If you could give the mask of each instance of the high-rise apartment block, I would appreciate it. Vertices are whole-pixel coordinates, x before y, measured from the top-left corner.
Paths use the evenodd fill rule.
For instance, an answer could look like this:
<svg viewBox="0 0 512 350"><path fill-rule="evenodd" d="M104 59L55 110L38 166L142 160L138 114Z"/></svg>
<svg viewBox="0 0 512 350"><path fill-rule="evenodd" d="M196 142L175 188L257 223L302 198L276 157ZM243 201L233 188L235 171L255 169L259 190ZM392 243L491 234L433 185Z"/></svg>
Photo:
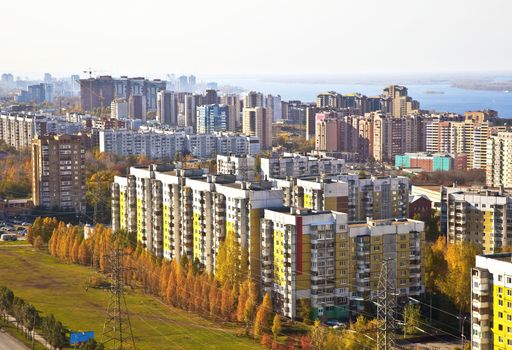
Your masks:
<svg viewBox="0 0 512 350"><path fill-rule="evenodd" d="M487 186L494 187L498 187L502 186L506 188L512 188L512 132L499 132L497 136L491 136L487 141L487 156L486 176Z"/></svg>
<svg viewBox="0 0 512 350"><path fill-rule="evenodd" d="M395 85L391 85L383 90L383 98L391 98L391 113L393 117L403 117L411 114L419 109L419 102L414 100L408 96L408 91L406 87L402 86Z"/></svg>
<svg viewBox="0 0 512 350"><path fill-rule="evenodd" d="M113 194L112 212L114 229L122 228L137 233L137 240L156 255L171 259L186 255L191 259L197 259L209 272L213 272L215 267L215 259L221 240L225 239L227 233L231 232L238 240L242 248L247 249L251 265L251 272L255 277L260 275L260 222L264 208L282 207L282 192L272 188L269 182L248 183L235 181L235 177L231 175L205 175L202 169L172 171L152 166L148 169L131 168L129 177L116 177L112 188Z"/></svg>
<svg viewBox="0 0 512 350"><path fill-rule="evenodd" d="M347 235L347 221L346 214L327 211L318 211L290 208L284 208L280 210L266 209L262 221L262 232L261 245L262 257L261 278L264 291L271 293L274 307L278 312L292 319L297 317L301 300L307 301L313 311L313 318L324 316L331 318L348 317L348 312L340 307L347 303L348 295L343 288L340 271L340 263L341 259L340 248L342 237Z"/></svg>
<svg viewBox="0 0 512 350"><path fill-rule="evenodd" d="M243 106L244 108L248 108L265 107L265 98L263 94L259 92L251 91L244 96L243 101Z"/></svg>
<svg viewBox="0 0 512 350"><path fill-rule="evenodd" d="M279 210L266 209L262 224L262 274L263 288L272 294L275 308L287 317L294 318L299 314L301 300L308 301L313 310L313 317L340 318L348 318L350 310L359 311L364 307L357 300L370 299L378 290L378 282L382 263L385 259L391 261L391 275L396 277L394 283L397 288L398 298L403 300L410 296L419 296L424 293L424 253L424 222L406 219L400 220L368 220L368 222L348 224L347 215L339 212L289 208L284 208Z"/></svg>
<svg viewBox="0 0 512 350"><path fill-rule="evenodd" d="M117 98L125 98L128 102L132 96L144 96L145 104L148 111L156 111L157 107L157 92L166 89L166 82L158 79L150 80L140 77L130 78L126 77L116 78L109 76L101 76L96 78L80 79L80 96L81 106L84 111L91 111L97 108L110 106L113 100ZM137 98L133 101L136 103L142 98Z"/></svg>
<svg viewBox="0 0 512 350"><path fill-rule="evenodd" d="M269 149L272 145L272 110L269 108L260 107L248 108L244 107L243 112L243 125L242 132L246 135L251 136L255 136L259 138L262 149Z"/></svg>
<svg viewBox="0 0 512 350"><path fill-rule="evenodd" d="M177 94L171 91L159 91L157 94L157 109L156 118L158 122L162 125L171 126L177 126L178 114L178 99Z"/></svg>
<svg viewBox="0 0 512 350"><path fill-rule="evenodd" d="M368 218L375 219L404 218L408 217L409 181L407 177L386 176L380 177L362 178L357 174L341 174L318 177L289 178L285 180L276 180L276 186L284 191L284 205L317 210L333 210L348 213L348 222L356 222L363 221Z"/></svg>
<svg viewBox="0 0 512 350"><path fill-rule="evenodd" d="M124 98L117 98L119 99L114 99L111 104L111 119L128 119L129 117L128 101Z"/></svg>
<svg viewBox="0 0 512 350"><path fill-rule="evenodd" d="M84 213L86 209L85 190L85 157L84 136L80 135L52 135L36 136L32 142L32 170L33 174L32 197L35 206L40 206L47 209L57 208L64 211L72 211L78 213Z"/></svg>
<svg viewBox="0 0 512 350"><path fill-rule="evenodd" d="M29 85L27 90L22 90L16 97L16 101L21 103L40 104L44 102L53 102L53 85L46 83L39 83L41 84Z"/></svg>
<svg viewBox="0 0 512 350"><path fill-rule="evenodd" d="M487 254L491 254L498 251L503 248L512 246L512 204L512 195L501 191L484 190L468 188L464 189L447 187L442 187L441 210L441 228L442 232L447 234L448 244L454 244L460 242L472 243L483 248L483 252Z"/></svg>
<svg viewBox="0 0 512 350"><path fill-rule="evenodd" d="M198 134L209 134L214 132L218 132L227 131L228 129L229 107L225 105L211 104L197 107L196 112L196 129Z"/></svg>
<svg viewBox="0 0 512 350"><path fill-rule="evenodd" d="M478 350L489 350L494 349L503 350L512 348L512 253L499 253L501 254L481 255L476 256L476 260L475 267L472 271L471 290L471 349Z"/></svg>
<svg viewBox="0 0 512 350"><path fill-rule="evenodd" d="M234 131L240 128L241 122L241 107L240 96L236 94L229 94L225 95L221 95L220 100L221 104L227 105L229 109L228 125L228 130Z"/></svg>
<svg viewBox="0 0 512 350"><path fill-rule="evenodd" d="M371 299L378 291L378 284L383 260L389 261L390 275L394 277L392 284L396 287L397 301L408 302L408 296L418 297L425 293L424 279L425 271L424 253L425 245L425 222L408 219L388 219L386 220L369 220L365 222L349 224L347 238L340 243L342 248L340 265L341 269L342 286L346 286L347 295L366 300ZM356 310L361 310L362 304L352 301L349 306Z"/></svg>
<svg viewBox="0 0 512 350"><path fill-rule="evenodd" d="M397 117L376 112L369 113L364 116L345 115L341 112L325 112L316 114L315 149L321 151L356 153L362 162L370 157L378 161L392 161L394 156L408 152L424 151L425 132L422 117L418 115L413 116Z"/></svg>

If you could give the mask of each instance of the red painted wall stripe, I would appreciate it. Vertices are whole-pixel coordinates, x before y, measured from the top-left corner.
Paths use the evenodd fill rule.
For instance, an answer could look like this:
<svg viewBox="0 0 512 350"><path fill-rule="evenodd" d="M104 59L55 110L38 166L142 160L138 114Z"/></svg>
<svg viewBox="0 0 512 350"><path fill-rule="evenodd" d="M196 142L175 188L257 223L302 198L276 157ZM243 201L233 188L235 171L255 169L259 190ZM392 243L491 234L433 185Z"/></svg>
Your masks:
<svg viewBox="0 0 512 350"><path fill-rule="evenodd" d="M302 223L303 220L301 216L296 218L297 235L296 242L297 242L296 253L296 273L299 275L303 274L302 273L302 236L303 232Z"/></svg>

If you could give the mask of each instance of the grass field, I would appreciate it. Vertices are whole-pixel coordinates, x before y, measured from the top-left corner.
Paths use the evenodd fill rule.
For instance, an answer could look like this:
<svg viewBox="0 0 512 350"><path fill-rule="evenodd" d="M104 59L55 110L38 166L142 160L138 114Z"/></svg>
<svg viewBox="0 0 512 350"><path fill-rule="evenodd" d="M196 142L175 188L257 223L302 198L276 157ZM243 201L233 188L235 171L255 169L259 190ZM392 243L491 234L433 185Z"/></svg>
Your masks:
<svg viewBox="0 0 512 350"><path fill-rule="evenodd" d="M11 288L16 295L35 305L38 310L46 315L52 313L68 328L75 331L94 331L97 338L101 339L108 298L107 291L89 288L86 292L86 281L96 273L85 267L61 263L47 254L36 251L30 247L17 247L1 246L0 251L0 284ZM136 344L138 350L169 349L214 349L225 350L262 349L255 341L238 335L242 330L236 326L221 325L182 310L169 307L157 299L135 291L128 291L126 297Z"/></svg>
<svg viewBox="0 0 512 350"><path fill-rule="evenodd" d="M0 246L3 245L29 245L29 242L25 240L18 240L16 241L0 241Z"/></svg>

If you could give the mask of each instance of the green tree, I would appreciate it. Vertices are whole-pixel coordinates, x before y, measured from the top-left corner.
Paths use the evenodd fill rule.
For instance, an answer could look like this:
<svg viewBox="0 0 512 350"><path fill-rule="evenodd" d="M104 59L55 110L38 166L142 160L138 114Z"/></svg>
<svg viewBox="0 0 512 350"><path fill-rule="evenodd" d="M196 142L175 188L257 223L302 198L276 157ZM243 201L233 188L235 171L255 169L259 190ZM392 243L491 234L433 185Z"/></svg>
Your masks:
<svg viewBox="0 0 512 350"><path fill-rule="evenodd" d="M417 328L419 327L421 318L421 311L419 305L408 304L404 309L403 312L404 326L404 330L406 334L417 334Z"/></svg>
<svg viewBox="0 0 512 350"><path fill-rule="evenodd" d="M14 298L14 294L11 290L6 287L2 286L1 288L0 286L0 310L5 321L7 314L11 310Z"/></svg>

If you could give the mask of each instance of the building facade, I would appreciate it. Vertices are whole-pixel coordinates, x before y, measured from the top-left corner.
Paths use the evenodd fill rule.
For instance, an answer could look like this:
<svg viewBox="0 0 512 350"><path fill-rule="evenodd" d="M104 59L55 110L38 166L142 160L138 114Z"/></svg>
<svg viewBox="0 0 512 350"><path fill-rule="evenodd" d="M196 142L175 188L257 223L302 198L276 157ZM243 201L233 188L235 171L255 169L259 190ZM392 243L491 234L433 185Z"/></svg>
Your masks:
<svg viewBox="0 0 512 350"><path fill-rule="evenodd" d="M243 120L242 131L245 135L258 137L260 139L261 149L267 149L272 146L272 111L270 108L258 107L250 108L244 107L243 112Z"/></svg>
<svg viewBox="0 0 512 350"><path fill-rule="evenodd" d="M496 253L499 249L512 246L512 201L512 196L506 192L466 188L466 189L443 187L441 197L441 230L447 234L448 244L453 244L461 242L472 243L482 248L484 253L489 254Z"/></svg>
<svg viewBox="0 0 512 350"><path fill-rule="evenodd" d="M512 132L501 132L496 136L490 137L487 141L487 147L486 182L488 187L498 187L502 186L506 188L512 188Z"/></svg>
<svg viewBox="0 0 512 350"><path fill-rule="evenodd" d="M32 170L33 174L32 195L34 205L48 209L55 208L65 211L72 211L78 213L84 213L86 209L85 189L85 157L84 136L80 135L54 135L36 136L32 142Z"/></svg>
<svg viewBox="0 0 512 350"><path fill-rule="evenodd" d="M257 155L260 151L260 144L258 138L237 134L227 133L205 134L190 134L180 131L175 132L171 131L138 131L122 129L101 129L98 134L100 151L120 155L143 155L151 159L173 159L177 153L182 154L189 152L195 157L203 159L209 158L219 155L228 155L232 154L243 155Z"/></svg>
<svg viewBox="0 0 512 350"><path fill-rule="evenodd" d="M483 255L476 256L475 267L472 271L471 292L472 297L471 304L471 349L478 350L489 350L493 349L504 350L512 347L512 253L499 253L501 254Z"/></svg>

